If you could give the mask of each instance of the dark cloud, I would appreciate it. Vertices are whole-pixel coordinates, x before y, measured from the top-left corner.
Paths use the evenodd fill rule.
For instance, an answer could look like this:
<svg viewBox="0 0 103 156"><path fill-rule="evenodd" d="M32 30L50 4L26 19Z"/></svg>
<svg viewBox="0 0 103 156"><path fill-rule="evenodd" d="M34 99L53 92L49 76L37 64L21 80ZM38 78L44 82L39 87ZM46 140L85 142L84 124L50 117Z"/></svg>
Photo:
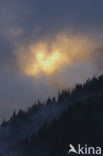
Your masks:
<svg viewBox="0 0 103 156"><path fill-rule="evenodd" d="M21 34L18 35L19 42L20 41L26 41L33 39L35 40L44 36L48 34L58 33L62 31L68 31L72 29L80 31L90 31L93 29L97 31L97 27L101 28L98 31L102 30L103 22L103 2L102 0L98 1L94 0L89 1L89 0L84 1L80 0L76 1L77 0L63 0L65 1L59 0L36 0L32 0L28 1L28 0L23 1L25 0L20 1L20 0L15 1L11 0L10 2L4 1L4 3L2 2L1 8L5 8L4 9L0 9L2 13L1 14L3 21L4 24L6 24L5 28L7 28L9 32L11 30L9 29L14 29L16 28L21 29Z"/></svg>
<svg viewBox="0 0 103 156"><path fill-rule="evenodd" d="M13 67L16 62L15 53L15 49L21 44L26 44L32 41L37 42L35 41L41 40L45 38L51 38L51 37L63 32L64 33L82 33L90 35L102 36L103 32L102 30L103 24L103 2L102 0L96 1L98 0L88 0L84 1L80 0L63 0L65 1L59 0L28 0L3 1L4 0L0 1L0 61L2 64L3 69L5 64L5 66L9 67L7 66Z"/></svg>

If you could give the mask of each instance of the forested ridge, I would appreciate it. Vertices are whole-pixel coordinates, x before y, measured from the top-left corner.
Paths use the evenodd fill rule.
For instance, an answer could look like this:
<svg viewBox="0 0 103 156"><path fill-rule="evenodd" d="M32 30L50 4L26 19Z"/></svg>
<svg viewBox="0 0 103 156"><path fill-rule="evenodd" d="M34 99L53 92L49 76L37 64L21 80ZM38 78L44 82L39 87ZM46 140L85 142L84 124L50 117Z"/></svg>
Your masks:
<svg viewBox="0 0 103 156"><path fill-rule="evenodd" d="M25 134L28 124L29 126L28 131L32 131L30 133L26 133L24 137L20 137L15 144L15 147L11 146L15 152L14 151L14 156L18 155L21 156L67 156L69 148L68 147L69 144L73 144L76 147L79 143L82 145L86 144L92 146L102 146L103 142L103 74L98 77L93 77L92 79L88 79L84 84L76 84L75 88L72 90L67 89L62 91L63 92L58 92L58 98L56 99L55 97L47 99L46 104L39 101L36 103L26 111L20 110L17 114L14 110L13 116L7 121L3 121L1 127L5 129L10 125L10 130L12 129L11 133L14 133L12 139L17 137L16 131L13 130L18 128L20 124L22 128ZM42 117L43 117L48 113L43 123L39 126L38 130L33 129L34 124L36 119L42 116L38 116L31 122L31 115L38 114L39 110L43 110L45 109L44 113ZM58 117L55 115L60 111ZM54 112L54 117L51 118L51 116ZM22 126L25 122L25 127ZM38 121L41 122L43 119ZM55 109L57 109L55 113ZM40 123L36 123L37 125Z"/></svg>

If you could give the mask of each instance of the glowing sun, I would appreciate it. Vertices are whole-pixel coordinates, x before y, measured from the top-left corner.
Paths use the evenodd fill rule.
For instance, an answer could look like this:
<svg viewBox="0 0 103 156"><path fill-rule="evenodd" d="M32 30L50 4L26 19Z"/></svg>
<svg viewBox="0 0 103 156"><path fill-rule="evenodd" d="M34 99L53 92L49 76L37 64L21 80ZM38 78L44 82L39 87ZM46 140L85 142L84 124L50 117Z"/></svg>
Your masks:
<svg viewBox="0 0 103 156"><path fill-rule="evenodd" d="M95 47L91 40L81 37L72 37L60 35L50 41L47 41L43 42L43 41L35 43L30 43L30 45L21 47L20 48L18 51L18 59L20 68L24 74L31 76L41 76L43 75L50 76L62 71L63 71L63 69L67 67L70 68L73 64L73 66L80 62L88 60L91 56L91 52L94 51Z"/></svg>
<svg viewBox="0 0 103 156"><path fill-rule="evenodd" d="M36 74L36 75L40 73L41 72L43 72L47 74L52 74L57 70L58 70L63 63L63 62L67 60L59 51L55 51L50 54L46 53L42 53L42 52L36 54L36 63L34 65L34 74Z"/></svg>

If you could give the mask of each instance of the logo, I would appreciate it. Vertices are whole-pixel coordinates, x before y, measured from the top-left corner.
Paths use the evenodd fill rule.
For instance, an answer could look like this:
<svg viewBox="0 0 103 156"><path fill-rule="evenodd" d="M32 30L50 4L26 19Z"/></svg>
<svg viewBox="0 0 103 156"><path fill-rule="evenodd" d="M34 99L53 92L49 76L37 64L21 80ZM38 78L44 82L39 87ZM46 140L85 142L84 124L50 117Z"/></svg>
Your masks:
<svg viewBox="0 0 103 156"><path fill-rule="evenodd" d="M69 148L68 154L72 153L79 154L77 155L81 154L84 155L82 154L87 155L85 154L89 155L93 154L91 155L95 154L94 155L96 154L97 155L101 155L102 154L102 150L101 147L88 147L87 145L81 146L79 143L77 149L71 144L70 143Z"/></svg>
<svg viewBox="0 0 103 156"><path fill-rule="evenodd" d="M70 146L70 151L69 149L68 154L72 152L74 153L78 153L72 144L68 145Z"/></svg>

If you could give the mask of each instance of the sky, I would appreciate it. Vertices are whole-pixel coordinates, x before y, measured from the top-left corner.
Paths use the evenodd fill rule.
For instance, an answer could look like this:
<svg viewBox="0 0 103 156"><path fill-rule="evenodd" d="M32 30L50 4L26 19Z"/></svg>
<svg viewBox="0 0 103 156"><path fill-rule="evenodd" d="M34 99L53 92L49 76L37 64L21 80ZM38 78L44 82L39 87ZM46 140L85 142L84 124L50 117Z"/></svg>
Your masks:
<svg viewBox="0 0 103 156"><path fill-rule="evenodd" d="M34 103L38 98L42 101L45 101L47 97L51 96L56 96L58 91L64 89L69 88L73 88L76 83L82 83L88 78L90 78L95 75L101 74L103 71L103 15L103 0L35 0L0 0L0 120L1 122L4 118L8 119L11 115L15 108L17 112L20 108L25 109Z"/></svg>

